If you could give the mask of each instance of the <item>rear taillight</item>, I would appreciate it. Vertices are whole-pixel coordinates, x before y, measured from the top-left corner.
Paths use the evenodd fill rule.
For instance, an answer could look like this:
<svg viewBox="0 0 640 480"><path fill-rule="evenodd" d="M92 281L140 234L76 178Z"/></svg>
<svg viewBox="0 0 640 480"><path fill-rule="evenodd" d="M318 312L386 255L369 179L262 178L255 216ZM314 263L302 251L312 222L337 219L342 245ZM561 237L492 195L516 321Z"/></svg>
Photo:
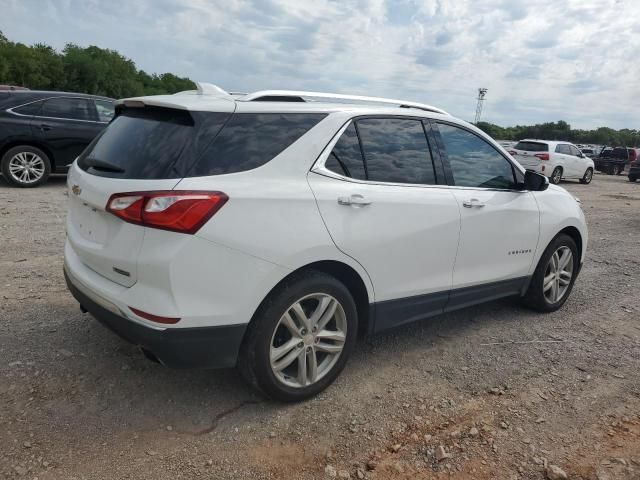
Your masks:
<svg viewBox="0 0 640 480"><path fill-rule="evenodd" d="M194 234L227 202L228 196L221 192L195 191L152 191L148 192L136 192L120 193L112 195L107 203L106 210L127 222L149 227L189 234Z"/></svg>
<svg viewBox="0 0 640 480"><path fill-rule="evenodd" d="M538 154L533 155L541 160L547 160L548 162L549 158L550 158L548 153L536 153Z"/></svg>

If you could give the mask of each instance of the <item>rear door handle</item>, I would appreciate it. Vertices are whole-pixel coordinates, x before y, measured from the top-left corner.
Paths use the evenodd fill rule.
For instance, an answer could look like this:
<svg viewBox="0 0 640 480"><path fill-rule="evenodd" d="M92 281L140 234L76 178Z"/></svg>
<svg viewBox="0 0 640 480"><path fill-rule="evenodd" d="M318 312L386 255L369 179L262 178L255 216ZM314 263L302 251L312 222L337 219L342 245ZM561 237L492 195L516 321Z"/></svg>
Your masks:
<svg viewBox="0 0 640 480"><path fill-rule="evenodd" d="M42 124L41 123L40 128L42 131L46 131L51 130L52 127L50 125L46 124Z"/></svg>
<svg viewBox="0 0 640 480"><path fill-rule="evenodd" d="M366 206L371 204L372 202L367 200L365 197L359 194L354 194L348 197L344 196L338 198L338 202L340 205L353 206Z"/></svg>
<svg viewBox="0 0 640 480"><path fill-rule="evenodd" d="M475 198L471 198L473 199L464 200L463 202L463 206L467 208L480 208L485 206L485 204L477 199Z"/></svg>

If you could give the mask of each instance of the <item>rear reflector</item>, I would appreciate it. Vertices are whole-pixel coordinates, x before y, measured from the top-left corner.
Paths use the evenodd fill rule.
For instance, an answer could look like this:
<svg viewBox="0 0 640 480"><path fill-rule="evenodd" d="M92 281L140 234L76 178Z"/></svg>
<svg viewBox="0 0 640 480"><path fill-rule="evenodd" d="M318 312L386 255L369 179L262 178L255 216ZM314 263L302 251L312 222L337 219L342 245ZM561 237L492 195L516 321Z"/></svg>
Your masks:
<svg viewBox="0 0 640 480"><path fill-rule="evenodd" d="M106 210L127 222L153 228L168 230L188 234L194 234L227 202L228 196L221 192L195 191L150 191L148 192L136 192L120 193L112 195L107 203Z"/></svg>
<svg viewBox="0 0 640 480"><path fill-rule="evenodd" d="M132 312L138 316L157 323L168 324L175 324L180 321L180 318L170 317L165 317L152 314L136 309L132 307L128 307Z"/></svg>
<svg viewBox="0 0 640 480"><path fill-rule="evenodd" d="M548 153L536 153L538 154L533 155L541 160L549 160L549 158L550 158Z"/></svg>

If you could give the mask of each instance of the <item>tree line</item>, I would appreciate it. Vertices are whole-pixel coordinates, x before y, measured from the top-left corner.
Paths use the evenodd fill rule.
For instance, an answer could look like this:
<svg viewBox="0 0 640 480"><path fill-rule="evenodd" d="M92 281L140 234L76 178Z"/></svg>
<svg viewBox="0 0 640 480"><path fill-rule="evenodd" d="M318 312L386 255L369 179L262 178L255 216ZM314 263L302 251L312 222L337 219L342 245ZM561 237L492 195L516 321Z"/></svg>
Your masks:
<svg viewBox="0 0 640 480"><path fill-rule="evenodd" d="M195 85L190 79L177 76L171 73L149 74L142 70L138 70L134 62L115 51L92 46L84 48L69 42L60 53L50 46L40 43L30 46L20 43L10 41L0 32L0 84L21 86L36 90L47 90L66 91L99 95L116 98L145 95L170 94L180 91L195 89Z"/></svg>
<svg viewBox="0 0 640 480"><path fill-rule="evenodd" d="M640 146L640 131L632 129L615 130L607 127L602 127L592 130L573 129L566 121L561 121L530 125L519 125L512 127L503 127L487 122L478 122L477 127L496 139L503 140L520 140L526 138L534 138L548 140L563 140L578 144L592 144L616 146L629 146L633 147Z"/></svg>

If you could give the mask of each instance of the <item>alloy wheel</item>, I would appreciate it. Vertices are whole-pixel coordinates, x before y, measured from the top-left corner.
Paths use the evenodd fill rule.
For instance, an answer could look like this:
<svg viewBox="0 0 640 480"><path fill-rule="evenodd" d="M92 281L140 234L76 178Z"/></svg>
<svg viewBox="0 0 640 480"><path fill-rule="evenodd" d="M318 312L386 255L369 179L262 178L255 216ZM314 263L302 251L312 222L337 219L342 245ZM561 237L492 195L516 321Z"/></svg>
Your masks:
<svg viewBox="0 0 640 480"><path fill-rule="evenodd" d="M584 179L585 183L589 183L592 179L593 175L593 171L590 169L589 168L585 174Z"/></svg>
<svg viewBox="0 0 640 480"><path fill-rule="evenodd" d="M543 281L543 293L548 303L552 304L556 303L562 299L568 291L573 275L573 254L570 248L563 246L555 251L551 257L547 265Z"/></svg>
<svg viewBox="0 0 640 480"><path fill-rule="evenodd" d="M552 180L554 184L558 184L560 182L561 178L561 171L560 169L556 169L553 173L553 175Z"/></svg>
<svg viewBox="0 0 640 480"><path fill-rule="evenodd" d="M11 158L9 162L9 173L14 179L16 181L23 184L29 184L34 183L41 179L45 172L45 164L43 159L35 153L26 151L18 153Z"/></svg>
<svg viewBox="0 0 640 480"><path fill-rule="evenodd" d="M271 369L278 381L292 388L303 388L315 383L328 374L337 362L344 348L347 334L347 322L345 312L341 304L333 296L323 293L314 293L300 298L287 309L278 322L271 339L269 356Z"/></svg>

